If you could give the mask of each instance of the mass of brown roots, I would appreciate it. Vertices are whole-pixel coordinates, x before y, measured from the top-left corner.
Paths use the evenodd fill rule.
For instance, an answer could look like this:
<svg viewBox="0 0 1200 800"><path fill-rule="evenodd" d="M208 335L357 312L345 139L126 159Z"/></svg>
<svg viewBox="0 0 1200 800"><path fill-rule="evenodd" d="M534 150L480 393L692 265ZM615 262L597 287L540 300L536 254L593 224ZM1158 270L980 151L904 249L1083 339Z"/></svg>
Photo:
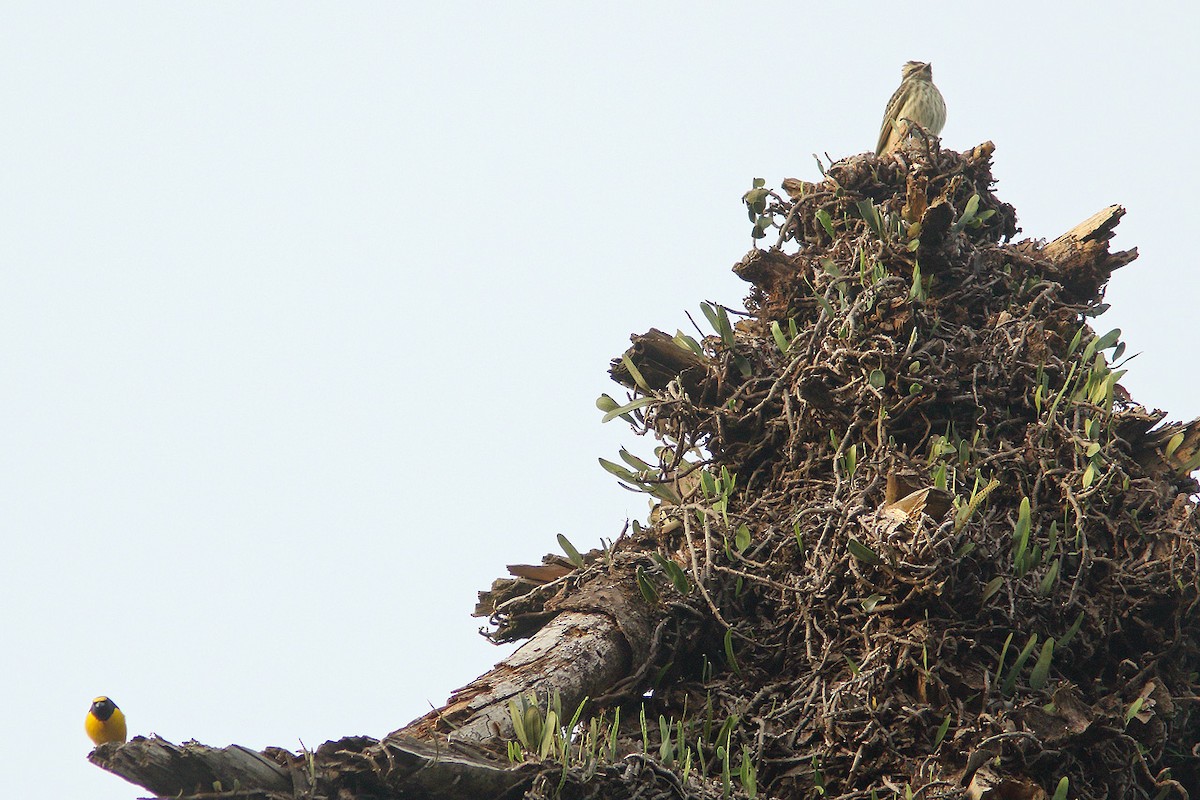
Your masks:
<svg viewBox="0 0 1200 800"><path fill-rule="evenodd" d="M675 774L686 751L696 760L687 786L641 784L643 796L705 796L729 759L734 794L749 791L735 775L744 756L756 769L752 792L784 798L1047 797L1063 785L1071 798L1200 797L1197 761L1198 577L1194 426L1154 427L1166 416L1135 404L1119 383L1124 346L1096 326L1109 273L1136 258L1136 251L1109 253L1108 241L1122 210L1113 206L1059 241L1014 243L1016 212L991 194L990 143L960 155L918 138L886 157L860 156L832 165L819 183L784 181L785 195L759 186L745 198L759 243L733 270L751 284L744 311L708 307L718 332L698 340L651 330L613 365L612 376L629 389L627 419L657 441L656 459L629 459L624 483L661 499L648 520L617 541L613 552L647 555L638 579L647 602L661 604L663 620L652 655L625 697L606 697L588 713L622 709L622 751L659 753L664 718L678 740L668 748ZM565 793L587 796L587 785L571 780Z"/></svg>

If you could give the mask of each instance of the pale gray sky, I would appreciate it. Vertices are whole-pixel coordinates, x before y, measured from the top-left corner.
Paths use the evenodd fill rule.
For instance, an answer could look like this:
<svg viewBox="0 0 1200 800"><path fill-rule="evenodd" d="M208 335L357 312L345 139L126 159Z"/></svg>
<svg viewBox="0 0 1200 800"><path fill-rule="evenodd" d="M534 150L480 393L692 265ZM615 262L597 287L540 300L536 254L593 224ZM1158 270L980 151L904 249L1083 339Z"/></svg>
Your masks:
<svg viewBox="0 0 1200 800"><path fill-rule="evenodd" d="M1125 383L1139 400L1187 419L1200 415L1192 357L1200 289L1193 239L1200 17L1193 4L1006 3L1003 10L946 3L618 4L105 2L1 5L0 347L0 517L7 549L0 567L6 694L0 737L9 794L127 800L138 790L87 765L83 717L94 694L110 694L128 714L131 734L291 748L352 734L381 735L419 715L504 655L475 634L474 596L510 563L540 559L561 532L586 549L647 508L596 466L632 438L592 406L630 332L681 327L703 299L739 304L746 288L728 269L751 246L740 196L753 178L816 177L815 151L838 158L870 149L905 59L930 60L950 110L943 143L956 150L995 140L999 196L1016 205L1025 236L1051 238L1113 201L1128 207L1116 246L1140 248L1142 258L1113 279L1101 328L1122 327L1135 359Z"/></svg>

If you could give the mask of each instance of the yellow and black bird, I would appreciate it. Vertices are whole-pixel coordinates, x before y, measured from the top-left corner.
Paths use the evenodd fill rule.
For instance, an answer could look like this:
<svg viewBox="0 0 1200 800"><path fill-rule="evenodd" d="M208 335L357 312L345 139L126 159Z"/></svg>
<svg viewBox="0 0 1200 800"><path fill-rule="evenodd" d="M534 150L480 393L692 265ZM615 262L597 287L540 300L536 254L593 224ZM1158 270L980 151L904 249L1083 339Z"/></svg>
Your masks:
<svg viewBox="0 0 1200 800"><path fill-rule="evenodd" d="M112 700L104 696L94 698L85 720L85 730L93 742L98 745L108 742L125 742L127 737L126 721L123 713Z"/></svg>

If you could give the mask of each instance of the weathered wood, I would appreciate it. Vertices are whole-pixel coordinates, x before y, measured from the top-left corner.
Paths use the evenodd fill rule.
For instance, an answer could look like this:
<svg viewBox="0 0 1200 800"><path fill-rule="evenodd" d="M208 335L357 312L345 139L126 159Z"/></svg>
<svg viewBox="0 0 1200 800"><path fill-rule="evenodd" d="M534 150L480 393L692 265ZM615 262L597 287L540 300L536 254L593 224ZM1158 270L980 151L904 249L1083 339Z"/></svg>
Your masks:
<svg viewBox="0 0 1200 800"><path fill-rule="evenodd" d="M478 742L513 738L513 726L507 701L532 694L543 699L555 691L559 692L564 708L573 710L582 699L615 682L630 669L630 651L614 619L605 613L562 613L539 631L524 645L490 671L453 693L446 706L432 711L389 736L404 735L430 740L440 734L450 736L452 740Z"/></svg>
<svg viewBox="0 0 1200 800"><path fill-rule="evenodd" d="M452 741L486 742L514 738L508 700L533 695L543 699L558 692L564 709L572 712L585 697L597 697L647 660L658 611L645 602L636 586L635 572L640 557L617 553L612 557L611 567L591 578L578 592L546 602L546 611L559 613L518 650L471 683L454 692L445 706L428 713L391 734L430 740L449 735Z"/></svg>
<svg viewBox="0 0 1200 800"><path fill-rule="evenodd" d="M1115 204L1102 209L1046 245L1042 250L1042 255L1059 266L1064 268L1078 259L1080 255L1088 252L1088 245L1099 242L1105 250L1119 220L1127 212L1120 206Z"/></svg>
<svg viewBox="0 0 1200 800"><path fill-rule="evenodd" d="M126 743L107 743L99 746L88 756L91 762L161 796L174 796L213 792L217 784L225 790L231 790L235 787L265 791L290 791L293 784L288 768L263 754L237 745L223 748L214 748L194 742L177 745L155 736L148 738L139 736Z"/></svg>
<svg viewBox="0 0 1200 800"><path fill-rule="evenodd" d="M749 251L733 268L733 272L741 279L755 285L769 295L781 295L781 287L787 286L793 283L799 267L794 257L778 249L761 250L756 248Z"/></svg>
<svg viewBox="0 0 1200 800"><path fill-rule="evenodd" d="M708 360L676 342L672 336L658 329L652 329L644 334L631 336L632 345L625 353L634 364L649 387L654 390L660 390L677 377L685 392L696 397L700 396L706 384L711 384L712 370ZM620 357L611 362L609 373L613 380L630 388L636 388L636 383Z"/></svg>
<svg viewBox="0 0 1200 800"><path fill-rule="evenodd" d="M565 558L552 554L544 556L542 565L508 565L508 571L514 578L497 578L488 590L479 592L473 616L486 617L494 627L487 635L492 642L501 643L526 639L532 636L553 618L557 612L546 610L546 603L571 589L579 576L579 570ZM582 556L585 565L599 557L599 550L594 550Z"/></svg>
<svg viewBox="0 0 1200 800"><path fill-rule="evenodd" d="M351 737L323 744L313 753L294 754L274 747L259 753L238 746L216 749L192 741L178 745L157 737L138 737L125 744L110 743L97 747L88 758L99 766L153 792L159 798L189 798L212 797L277 800L323 797L394 796L418 800L456 800L460 798L504 798L517 786L531 782L533 770L528 766L514 767L460 747L438 745L397 736L381 742L367 737Z"/></svg>
<svg viewBox="0 0 1200 800"><path fill-rule="evenodd" d="M924 271L932 273L940 270L946 262L940 251L949 237L954 218L954 207L948 202L939 198L925 209L921 217L921 232L918 251Z"/></svg>
<svg viewBox="0 0 1200 800"><path fill-rule="evenodd" d="M1184 475L1200 468L1200 417L1189 422L1174 422L1148 432L1143 437L1129 441L1135 457L1146 470L1165 469L1177 475Z"/></svg>
<svg viewBox="0 0 1200 800"><path fill-rule="evenodd" d="M393 735L380 743L362 736L324 744L314 755L314 763L320 765L319 779L329 797L391 796L423 800L458 800L462 798L497 799L512 797L514 788L530 782L535 771L531 765L513 767L507 763L488 759L484 754L467 752L465 748L435 744ZM308 797L297 792L296 797Z"/></svg>
<svg viewBox="0 0 1200 800"><path fill-rule="evenodd" d="M1110 277L1112 272L1136 259L1138 255L1136 248L1110 253L1108 249L1114 230L1125 211L1120 205L1112 205L1097 212L1041 248L1037 255L1053 264L1059 280L1070 294L1079 297L1093 297Z"/></svg>

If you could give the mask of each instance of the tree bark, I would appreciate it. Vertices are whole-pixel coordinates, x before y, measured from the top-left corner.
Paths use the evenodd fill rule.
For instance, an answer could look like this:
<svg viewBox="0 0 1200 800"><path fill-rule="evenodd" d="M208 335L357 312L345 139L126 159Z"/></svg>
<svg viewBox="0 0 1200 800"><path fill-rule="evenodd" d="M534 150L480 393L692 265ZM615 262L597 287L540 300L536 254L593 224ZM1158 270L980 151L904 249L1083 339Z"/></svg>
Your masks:
<svg viewBox="0 0 1200 800"><path fill-rule="evenodd" d="M574 594L547 603L547 610L558 614L518 650L466 686L454 692L446 705L421 717L379 741L357 736L322 745L314 753L296 755L276 747L259 752L238 746L214 748L193 742L177 745L157 737L100 745L88 757L93 763L163 797L190 798L220 791L231 797L282 798L357 796L367 794L413 798L502 797L521 782L532 780L535 770L511 767L501 757L505 743L515 738L508 701L535 695L544 710L548 699L557 692L565 715L573 713L584 699L607 693L647 661L660 609L647 603L636 587L635 569L646 560L638 553L613 553L607 565L595 562Z"/></svg>
<svg viewBox="0 0 1200 800"><path fill-rule="evenodd" d="M136 737L128 743L99 745L88 757L94 763L154 793L156 798L230 798L264 800L296 800L300 798L403 797L409 800L457 800L461 798L502 798L519 785L529 783L536 771L531 765L513 766L461 747L455 750L410 738L390 737L383 743L367 737L352 737L323 744L315 752L296 755L273 747L260 753L238 746L217 749L194 742L177 745L157 737Z"/></svg>
<svg viewBox="0 0 1200 800"><path fill-rule="evenodd" d="M571 713L586 696L594 696L625 675L630 667L630 649L614 619L603 613L568 612L559 615L524 645L490 671L454 692L446 705L430 712L389 736L406 735L421 739L432 739L440 733L455 741L482 743L492 740L514 738L513 725L508 700L534 695L544 704L545 698L555 692L559 692L565 713Z"/></svg>
<svg viewBox="0 0 1200 800"><path fill-rule="evenodd" d="M1136 259L1138 255L1137 248L1109 253L1109 244L1119 220L1126 212L1120 205L1112 205L1101 210L1044 246L1037 255L1053 264L1060 280L1071 295L1077 299L1093 297L1111 276L1112 272Z"/></svg>
<svg viewBox="0 0 1200 800"><path fill-rule="evenodd" d="M704 397L714 384L712 368L707 359L678 344L672 336L660 330L652 328L648 333L631 336L632 346L624 353L636 367L646 384L653 390L661 390L676 378L686 393L697 398ZM629 388L636 388L636 384L622 358L612 360L609 373L613 380Z"/></svg>

